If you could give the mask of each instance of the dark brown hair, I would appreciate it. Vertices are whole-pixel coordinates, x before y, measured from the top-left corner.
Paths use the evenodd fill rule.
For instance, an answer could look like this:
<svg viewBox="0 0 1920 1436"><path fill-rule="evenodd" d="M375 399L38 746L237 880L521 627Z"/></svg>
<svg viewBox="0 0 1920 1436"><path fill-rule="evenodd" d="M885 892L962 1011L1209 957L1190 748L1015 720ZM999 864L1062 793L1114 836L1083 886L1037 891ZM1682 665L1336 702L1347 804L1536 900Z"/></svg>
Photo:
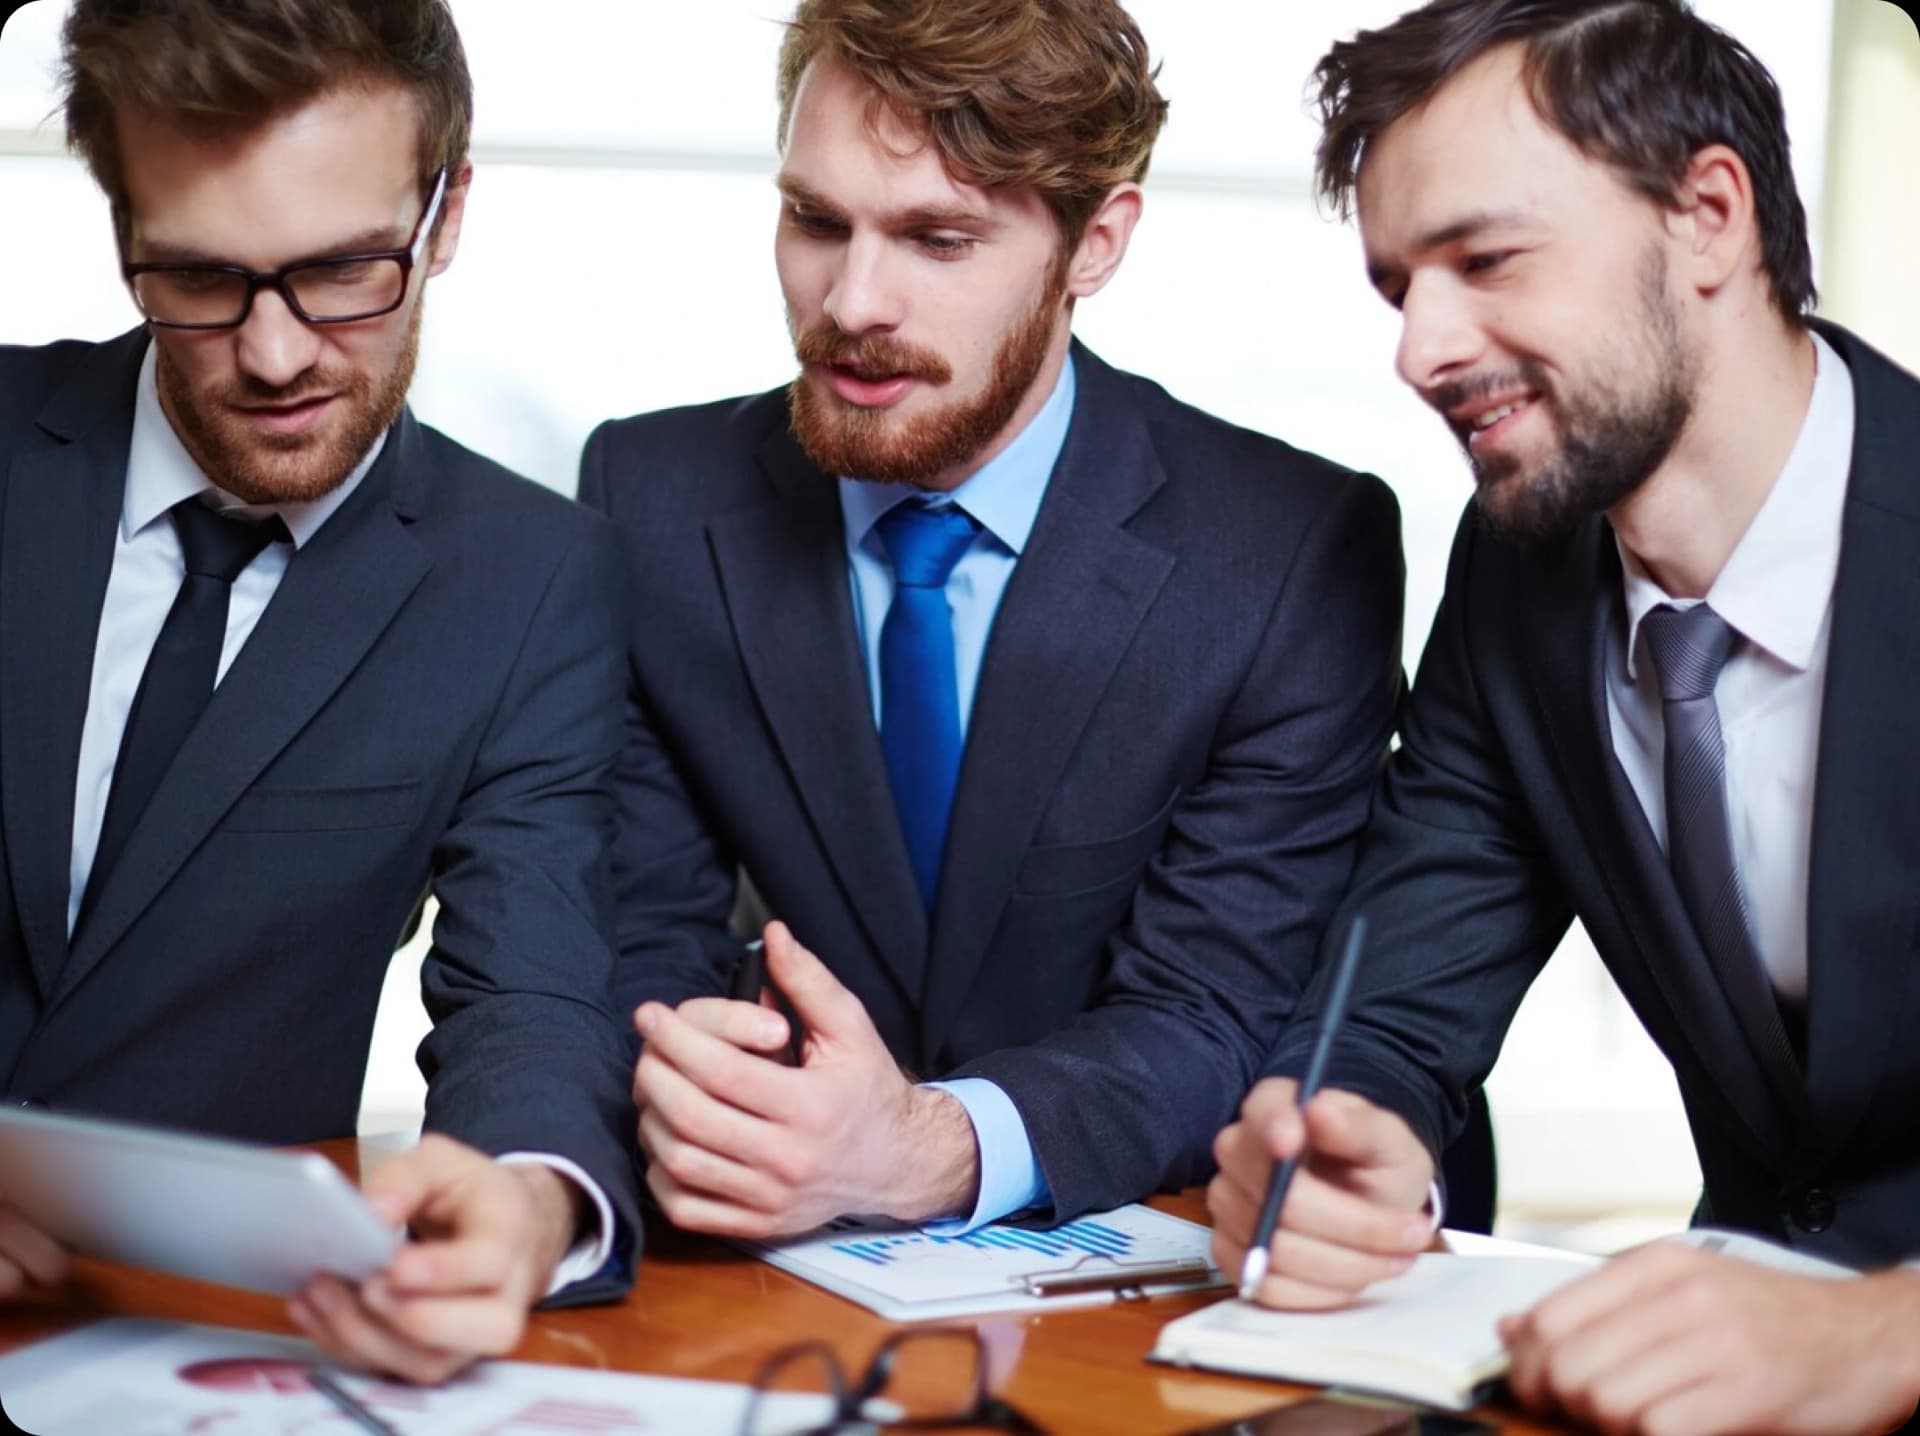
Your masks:
<svg viewBox="0 0 1920 1436"><path fill-rule="evenodd" d="M802 0L784 38L778 69L779 139L784 148L800 78L815 59L830 59L848 67L897 115L923 132L950 171L965 181L989 187L1032 186L1047 204L1068 247L1074 244L1113 185L1143 179L1166 111L1144 38L1118 0Z"/></svg>
<svg viewBox="0 0 1920 1436"><path fill-rule="evenodd" d="M1322 132L1315 177L1320 195L1346 216L1368 143L1474 60L1500 44L1524 45L1524 74L1536 113L1581 152L1612 167L1630 186L1659 204L1674 205L1689 161L1704 147L1722 143L1740 155L1751 175L1765 270L1776 309L1795 323L1817 302L1805 213L1795 187L1781 97L1772 76L1739 41L1692 13L1685 0L1435 0L1380 29L1361 33L1332 47L1313 72Z"/></svg>
<svg viewBox="0 0 1920 1436"><path fill-rule="evenodd" d="M117 222L124 227L126 203L116 139L116 117L122 113L149 114L194 133L242 132L285 110L342 85L386 80L412 91L419 111L419 165L423 192L443 164L452 182L465 162L471 126L472 88L463 48L446 0L77 0L64 25L62 46L65 116L70 146L81 155L112 203Z"/></svg>

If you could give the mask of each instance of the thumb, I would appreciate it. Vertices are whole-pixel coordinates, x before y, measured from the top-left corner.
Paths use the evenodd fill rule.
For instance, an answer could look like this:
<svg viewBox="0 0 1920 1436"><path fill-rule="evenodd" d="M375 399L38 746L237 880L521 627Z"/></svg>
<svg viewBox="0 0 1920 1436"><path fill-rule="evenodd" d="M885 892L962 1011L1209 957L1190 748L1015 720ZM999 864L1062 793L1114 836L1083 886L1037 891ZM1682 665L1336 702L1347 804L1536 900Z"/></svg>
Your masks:
<svg viewBox="0 0 1920 1436"><path fill-rule="evenodd" d="M799 943L784 923L777 921L768 923L764 935L768 975L786 996L809 1036L827 1041L844 1041L871 1030L871 1023L860 1000L840 982L821 960Z"/></svg>

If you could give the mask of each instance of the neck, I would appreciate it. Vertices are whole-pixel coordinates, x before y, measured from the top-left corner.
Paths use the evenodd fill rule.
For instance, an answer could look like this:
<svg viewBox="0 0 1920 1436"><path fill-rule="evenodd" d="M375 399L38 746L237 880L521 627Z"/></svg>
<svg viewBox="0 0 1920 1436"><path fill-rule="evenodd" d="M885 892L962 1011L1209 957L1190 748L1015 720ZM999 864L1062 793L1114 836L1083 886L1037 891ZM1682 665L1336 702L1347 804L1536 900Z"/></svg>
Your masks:
<svg viewBox="0 0 1920 1436"><path fill-rule="evenodd" d="M1764 332L1756 334L1752 325L1724 343L1703 348L1694 412L1673 451L1649 479L1608 514L1616 535L1667 593L1678 598L1704 598L1771 491L1795 445L1809 408L1817 365L1810 333L1783 325L1769 310Z"/></svg>

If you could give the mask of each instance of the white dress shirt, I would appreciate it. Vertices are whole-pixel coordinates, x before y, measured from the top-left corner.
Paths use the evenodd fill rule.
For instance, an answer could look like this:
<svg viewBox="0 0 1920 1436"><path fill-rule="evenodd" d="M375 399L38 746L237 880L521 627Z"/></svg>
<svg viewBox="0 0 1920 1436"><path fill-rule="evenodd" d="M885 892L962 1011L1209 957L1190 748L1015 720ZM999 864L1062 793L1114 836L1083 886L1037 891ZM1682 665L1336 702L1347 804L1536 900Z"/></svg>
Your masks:
<svg viewBox="0 0 1920 1436"><path fill-rule="evenodd" d="M1809 407L1794 448L1768 496L1704 598L1743 638L1723 668L1714 692L1724 736L1731 842L1757 950L1776 991L1788 1000L1803 1001L1807 990L1807 899L1817 756L1832 608L1855 420L1852 379L1843 361L1826 341L1814 334L1817 371ZM1607 694L1614 749L1663 849L1668 842L1664 798L1664 720L1655 667L1640 637L1641 620L1660 603L1683 610L1702 600L1672 599L1621 544L1627 635L1625 650L1608 656Z"/></svg>
<svg viewBox="0 0 1920 1436"><path fill-rule="evenodd" d="M269 544L234 580L215 686L225 675L278 588L292 557L352 495L385 447L384 433L340 486L312 502L250 506L212 483L190 455L161 406L156 379L156 351L150 343L138 377L121 519L100 618L81 739L75 795L67 929L71 937L90 876L115 767L131 705L162 626L185 577L184 555L168 511L182 500L205 494L216 508L259 518L278 515L294 544ZM574 1181L590 1197L597 1213L597 1230L583 1238L557 1267L548 1294L597 1272L612 1252L613 1216L606 1194L573 1161L549 1153L511 1153L498 1160L540 1162Z"/></svg>

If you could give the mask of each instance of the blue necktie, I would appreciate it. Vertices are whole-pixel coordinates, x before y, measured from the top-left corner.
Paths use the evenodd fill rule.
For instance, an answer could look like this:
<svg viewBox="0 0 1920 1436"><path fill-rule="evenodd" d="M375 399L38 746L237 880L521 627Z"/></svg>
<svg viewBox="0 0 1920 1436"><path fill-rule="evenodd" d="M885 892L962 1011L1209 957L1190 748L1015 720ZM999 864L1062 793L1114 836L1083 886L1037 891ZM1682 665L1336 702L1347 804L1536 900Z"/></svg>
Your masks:
<svg viewBox="0 0 1920 1436"><path fill-rule="evenodd" d="M962 750L952 613L944 588L953 568L971 543L979 525L950 503L936 507L914 498L893 507L875 524L894 568L895 590L880 635L881 745L916 881L929 913L933 909Z"/></svg>

